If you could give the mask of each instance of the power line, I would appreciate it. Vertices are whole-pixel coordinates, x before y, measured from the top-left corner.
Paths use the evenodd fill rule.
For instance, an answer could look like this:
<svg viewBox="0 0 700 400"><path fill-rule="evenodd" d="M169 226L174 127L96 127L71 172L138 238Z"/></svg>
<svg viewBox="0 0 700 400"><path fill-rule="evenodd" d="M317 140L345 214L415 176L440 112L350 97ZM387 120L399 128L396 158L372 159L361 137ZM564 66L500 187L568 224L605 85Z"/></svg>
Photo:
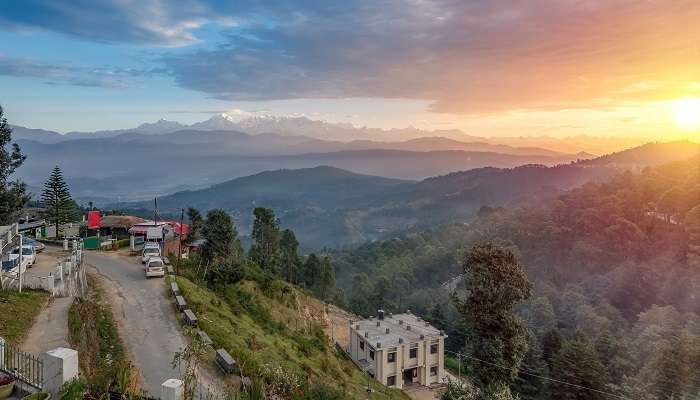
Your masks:
<svg viewBox="0 0 700 400"><path fill-rule="evenodd" d="M531 376L545 380L559 383L565 385L582 389L594 392L624 400L633 400L629 398L600 390L592 388L563 381L547 377L529 372L525 372L521 370L520 373L526 375ZM458 355L460 357L465 357L490 365L503 369L510 370L510 368L474 357L467 354L462 354L449 351L448 352Z"/></svg>

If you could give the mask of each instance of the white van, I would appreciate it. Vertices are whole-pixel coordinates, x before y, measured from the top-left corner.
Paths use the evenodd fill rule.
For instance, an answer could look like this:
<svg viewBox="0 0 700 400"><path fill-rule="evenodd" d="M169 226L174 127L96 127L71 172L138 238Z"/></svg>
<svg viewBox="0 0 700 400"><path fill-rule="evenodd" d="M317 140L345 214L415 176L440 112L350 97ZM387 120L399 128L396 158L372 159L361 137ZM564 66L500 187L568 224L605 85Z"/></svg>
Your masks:
<svg viewBox="0 0 700 400"><path fill-rule="evenodd" d="M146 278L153 277L164 277L165 273L165 267L163 259L160 257L150 257L146 263L145 268L145 274Z"/></svg>
<svg viewBox="0 0 700 400"><path fill-rule="evenodd" d="M142 264L146 264L147 261L152 257L160 257L161 255L160 247L148 246L144 247L144 248L142 252L141 259Z"/></svg>

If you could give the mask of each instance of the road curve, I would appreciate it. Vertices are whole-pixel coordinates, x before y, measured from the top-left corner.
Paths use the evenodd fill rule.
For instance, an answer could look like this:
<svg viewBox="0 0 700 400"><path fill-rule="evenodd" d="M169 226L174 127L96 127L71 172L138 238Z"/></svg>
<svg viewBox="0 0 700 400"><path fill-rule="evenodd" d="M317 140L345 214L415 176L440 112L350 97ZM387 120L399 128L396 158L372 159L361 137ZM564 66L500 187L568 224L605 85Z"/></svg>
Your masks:
<svg viewBox="0 0 700 400"><path fill-rule="evenodd" d="M178 369L171 366L174 354L185 346L185 340L181 332L176 314L166 293L166 285L161 278L145 279L143 267L135 257L128 257L122 254L108 253L86 252L85 263L92 267L105 279L105 290L109 298L115 317L119 324L120 334L141 374L144 389L153 397L160 397L160 385L169 378L176 378L180 376Z"/></svg>

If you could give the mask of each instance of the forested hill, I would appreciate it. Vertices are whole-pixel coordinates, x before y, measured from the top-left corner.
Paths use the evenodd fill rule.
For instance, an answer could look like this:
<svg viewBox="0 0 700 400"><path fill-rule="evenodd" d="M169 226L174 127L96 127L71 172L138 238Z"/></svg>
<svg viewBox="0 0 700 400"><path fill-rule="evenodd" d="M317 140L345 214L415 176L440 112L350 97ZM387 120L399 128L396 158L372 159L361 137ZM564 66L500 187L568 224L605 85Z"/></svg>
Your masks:
<svg viewBox="0 0 700 400"><path fill-rule="evenodd" d="M440 224L457 221L466 222L483 206L496 207L519 203L528 200L536 202L545 201L584 183L604 181L627 169L637 170L651 164L686 158L688 154L698 154L698 145L687 142L668 143L655 143L600 158L598 162L580 162L548 167L540 165L525 165L513 168L481 168L457 172L416 182L359 174L337 168L324 166L291 170L285 169L265 172L225 182L206 189L180 192L159 198L159 206L162 213L178 214L181 208L193 207L203 210L222 207L233 216L242 233L247 234L251 227L251 210L258 206L273 208L284 226L295 230L303 248L311 250L355 246L369 241L391 237L407 231L428 229ZM151 201L112 205L116 208L151 208Z"/></svg>
<svg viewBox="0 0 700 400"><path fill-rule="evenodd" d="M699 380L697 374L700 357L700 248L700 159L696 156L688 160L645 169L638 173L623 173L606 182L587 184L540 205L509 208L483 208L470 224L453 224L429 231L365 245L356 250L335 254L338 284L344 290L349 309L360 314L372 314L378 307L393 311L409 308L431 318L449 331L451 348L456 351L464 347L464 329L447 295L446 281L459 286L460 263L464 250L481 241L491 240L513 248L519 255L536 290L534 296L519 310L528 323L532 335L531 352L525 362L540 374L568 381L586 373L584 364L603 367L588 384L633 399L666 399L662 394L675 387L697 395ZM524 375L517 388L524 399L553 399L558 398L539 380ZM557 366L552 364L557 349L551 349L553 339L568 352L582 351L586 354L563 354Z"/></svg>

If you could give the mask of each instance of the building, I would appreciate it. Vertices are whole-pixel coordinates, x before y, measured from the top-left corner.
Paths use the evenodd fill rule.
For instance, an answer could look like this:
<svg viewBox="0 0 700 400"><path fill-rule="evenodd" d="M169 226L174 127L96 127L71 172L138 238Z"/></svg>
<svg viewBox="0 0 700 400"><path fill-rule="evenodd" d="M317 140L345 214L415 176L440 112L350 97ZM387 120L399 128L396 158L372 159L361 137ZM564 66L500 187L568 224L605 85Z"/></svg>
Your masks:
<svg viewBox="0 0 700 400"><path fill-rule="evenodd" d="M445 375L444 366L444 344L445 334L417 316L410 313L391 315L379 310L378 317L357 321L350 321L349 332L350 341L349 354L353 361L377 380L390 387L401 388L419 385L428 386L442 383Z"/></svg>
<svg viewBox="0 0 700 400"><path fill-rule="evenodd" d="M135 225L140 224L146 221L145 219L139 217L126 215L107 215L100 218L99 223L100 236L113 236L117 238L129 238L129 230Z"/></svg>

